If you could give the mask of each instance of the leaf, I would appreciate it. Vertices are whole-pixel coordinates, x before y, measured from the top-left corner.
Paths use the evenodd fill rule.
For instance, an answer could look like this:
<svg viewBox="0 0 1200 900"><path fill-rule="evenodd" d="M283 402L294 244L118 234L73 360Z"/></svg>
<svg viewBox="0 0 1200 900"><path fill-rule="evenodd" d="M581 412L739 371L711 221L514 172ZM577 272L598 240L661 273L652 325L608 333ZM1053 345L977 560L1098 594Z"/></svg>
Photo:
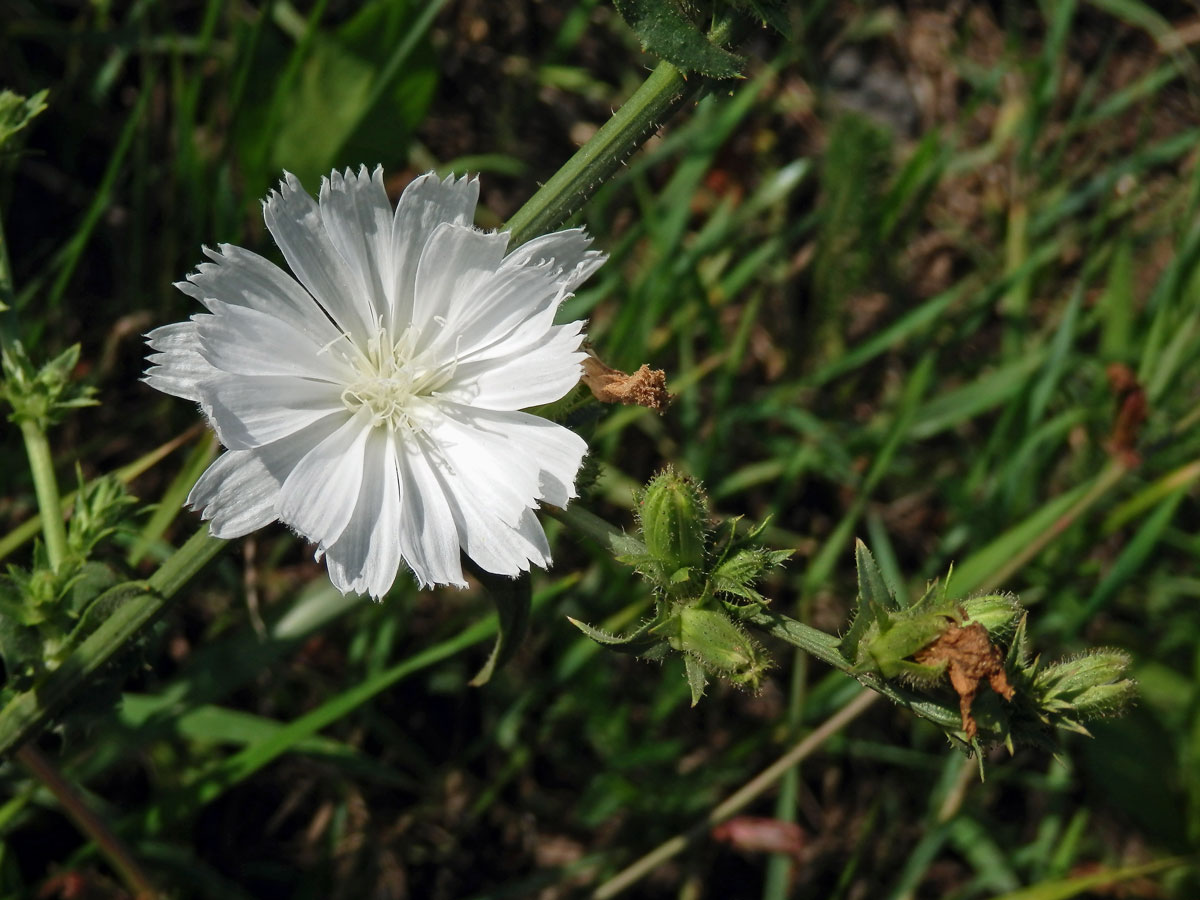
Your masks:
<svg viewBox="0 0 1200 900"><path fill-rule="evenodd" d="M686 675L691 693L691 706L695 707L704 695L707 681L704 666L698 659L685 653L684 658Z"/></svg>
<svg viewBox="0 0 1200 900"><path fill-rule="evenodd" d="M676 0L614 0L615 7L638 37L644 49L657 55L685 71L698 73L714 78L723 79L740 77L745 60L712 43L701 29L688 18Z"/></svg>
<svg viewBox="0 0 1200 900"><path fill-rule="evenodd" d="M634 631L627 635L615 635L568 616L568 621L594 641L616 651L653 659L663 658L670 649L669 641L649 633L655 621L645 622Z"/></svg>
<svg viewBox="0 0 1200 900"><path fill-rule="evenodd" d="M484 665L469 683L472 687L479 687L487 683L496 671L510 660L527 633L532 601L531 579L528 574L515 579L476 570L476 575L484 585L496 605L499 619L499 629L493 649Z"/></svg>
<svg viewBox="0 0 1200 900"><path fill-rule="evenodd" d="M792 34L791 23L788 14L788 4L782 0L733 0L733 5L755 18L764 25L772 28L785 38L790 38Z"/></svg>
<svg viewBox="0 0 1200 900"><path fill-rule="evenodd" d="M26 617L23 600L17 587L8 579L0 579L0 655L6 671L8 687L24 688L29 677L35 674L43 654L42 642L38 631L24 622Z"/></svg>
<svg viewBox="0 0 1200 900"><path fill-rule="evenodd" d="M0 150L2 150L12 136L27 126L30 121L46 109L45 100L49 91L43 90L27 98L8 90L2 90L0 94Z"/></svg>
<svg viewBox="0 0 1200 900"><path fill-rule="evenodd" d="M311 188L334 167L363 163L396 168L406 163L412 134L424 116L436 90L437 74L427 33L431 19L441 2L419 3L408 0L377 0L362 5L352 17L334 29L318 27L318 23L292 47L267 41L254 60L244 106L267 111L259 115L238 117L236 144L252 180L263 188L285 168Z"/></svg>
<svg viewBox="0 0 1200 900"><path fill-rule="evenodd" d="M1143 877L1187 864L1188 859L1181 857L1156 860L1145 864L1105 870L1059 880L1048 880L996 898L996 900L1067 900L1093 890L1113 886L1125 881Z"/></svg>
<svg viewBox="0 0 1200 900"><path fill-rule="evenodd" d="M861 609L869 609L871 615L880 621L881 627L885 627L886 617L885 612L894 611L900 608L895 594L886 583L877 562L864 543L860 540L856 540L856 566L858 581L858 594Z"/></svg>
<svg viewBox="0 0 1200 900"><path fill-rule="evenodd" d="M712 574L711 579L714 591L733 595L755 603L766 603L766 600L752 585L770 570L788 559L792 554L791 550L771 551L759 548L741 550L721 563Z"/></svg>
<svg viewBox="0 0 1200 900"><path fill-rule="evenodd" d="M77 647L104 622L110 618L131 597L144 595L152 589L146 581L128 581L110 588L98 596L84 611L79 622L71 632L68 646Z"/></svg>
<svg viewBox="0 0 1200 900"><path fill-rule="evenodd" d="M73 579L67 596L64 600L67 610L76 617L84 614L89 606L104 592L112 588L120 579L118 573L104 563L89 561L83 565Z"/></svg>

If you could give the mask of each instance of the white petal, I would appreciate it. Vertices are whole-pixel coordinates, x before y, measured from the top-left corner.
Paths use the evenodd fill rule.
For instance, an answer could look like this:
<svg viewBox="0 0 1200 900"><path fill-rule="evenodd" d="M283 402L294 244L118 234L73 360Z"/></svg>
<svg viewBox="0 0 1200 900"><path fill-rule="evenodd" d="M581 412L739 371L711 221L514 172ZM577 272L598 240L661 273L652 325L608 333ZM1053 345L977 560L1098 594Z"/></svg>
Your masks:
<svg viewBox="0 0 1200 900"><path fill-rule="evenodd" d="M464 404L495 410L515 410L556 401L570 391L580 380L585 354L578 350L583 338L580 332L582 321L553 328L548 336L532 347L521 346L506 356L461 362L456 367L451 385L439 392L439 396Z"/></svg>
<svg viewBox="0 0 1200 900"><path fill-rule="evenodd" d="M368 176L366 166L361 166L357 176L348 168L344 175L336 171L322 181L319 204L326 231L335 248L353 271L369 297L376 317L383 315L385 327L390 327L391 294L394 288L391 247L393 220L393 212L384 187L381 166Z"/></svg>
<svg viewBox="0 0 1200 900"><path fill-rule="evenodd" d="M250 451L228 451L220 456L200 477L190 492L187 503L192 509L202 509L202 519L211 520L210 531L217 538L230 539L247 534L275 520L279 484L260 460Z"/></svg>
<svg viewBox="0 0 1200 900"><path fill-rule="evenodd" d="M549 564L550 553L544 532L531 509L524 510L515 526L501 521L488 506L461 483L454 490L454 479L450 478L446 489L452 492L453 499L451 505L462 548L475 563L488 572L514 577L529 570L531 562L544 568Z"/></svg>
<svg viewBox="0 0 1200 900"><path fill-rule="evenodd" d="M363 476L365 444L371 431L369 426L370 416L364 409L359 411L303 457L284 481L279 500L279 519L325 550L338 539L354 514Z"/></svg>
<svg viewBox="0 0 1200 900"><path fill-rule="evenodd" d="M456 291L442 313L445 323L444 327L426 337L426 346L435 354L449 353L460 358L469 358L488 348L504 342L527 322L534 319L540 322L540 336L545 334L553 322L553 316L565 295L557 286L556 269L549 265L504 270L487 276L472 287Z"/></svg>
<svg viewBox="0 0 1200 900"><path fill-rule="evenodd" d="M437 226L445 222L471 226L480 189L477 179L454 179L452 175L441 181L431 172L414 179L404 190L396 208L392 230L392 269L394 280L392 321L402 326L413 320L416 273L421 254Z"/></svg>
<svg viewBox="0 0 1200 900"><path fill-rule="evenodd" d="M593 241L583 228L574 228L536 237L515 249L503 261L503 268L516 266L521 267L553 259L555 266L561 269L560 282L566 292L572 291L600 267L607 259L607 255L601 252L587 249Z"/></svg>
<svg viewBox="0 0 1200 900"><path fill-rule="evenodd" d="M188 321L154 329L146 336L148 345L157 352L147 356L151 365L143 380L151 386L166 393L200 403L199 384L219 373L199 352L200 346L195 324Z"/></svg>
<svg viewBox="0 0 1200 900"><path fill-rule="evenodd" d="M351 415L341 401L342 385L291 376L255 376L222 374L207 381L200 389L202 401L222 444L230 449L248 449L272 442L295 432L332 413L347 418Z"/></svg>
<svg viewBox="0 0 1200 900"><path fill-rule="evenodd" d="M319 206L305 191L295 176L287 173L277 192L273 191L264 202L264 221L295 275L337 324L341 331L350 334L361 347L374 332L376 316L362 283L335 248L323 223Z"/></svg>
<svg viewBox="0 0 1200 900"><path fill-rule="evenodd" d="M351 348L344 338L331 346L321 347L287 323L257 310L210 301L215 315L200 314L192 317L199 338L200 352L206 361L225 372L247 375L286 375L306 377L344 384L354 379L354 371L346 359L346 354Z"/></svg>
<svg viewBox="0 0 1200 900"><path fill-rule="evenodd" d="M339 333L327 315L307 291L293 278L273 263L255 253L233 245L221 244L218 252L204 247L204 253L213 261L196 266L198 270L174 286L211 309L209 301L214 299L232 305L248 307L286 322L319 346L324 346L338 337Z"/></svg>
<svg viewBox="0 0 1200 900"><path fill-rule="evenodd" d="M537 464L528 465L529 460L510 460L492 453L480 440L479 430L451 422L450 429L441 430L439 445L449 465L434 468L447 496L463 550L485 571L513 576L528 570L530 562L546 567L550 555L544 532L532 511L540 481Z"/></svg>
<svg viewBox="0 0 1200 900"><path fill-rule="evenodd" d="M464 225L443 224L438 226L424 248L417 267L414 306L412 322L423 329L422 340L427 344L452 314L459 297L471 297L493 277L507 247L508 233L486 233ZM398 322L398 328L406 323Z"/></svg>
<svg viewBox="0 0 1200 900"><path fill-rule="evenodd" d="M404 558L423 588L441 583L464 587L466 583L462 575L459 536L444 488L432 469L435 465L428 456L431 451L419 438L404 443L398 456L403 498L400 533Z"/></svg>
<svg viewBox="0 0 1200 900"><path fill-rule="evenodd" d="M525 413L512 411L493 411L443 402L444 417L430 435L453 461L455 471L471 470L499 486L509 487L523 497L540 500L562 507L575 495L574 480L587 449L586 442L572 431L545 419Z"/></svg>
<svg viewBox="0 0 1200 900"><path fill-rule="evenodd" d="M363 479L354 515L341 536L326 552L326 562L331 581L343 593L367 593L377 600L383 597L393 585L401 560L401 543L400 538L402 498L393 436L384 429L375 429L367 443Z"/></svg>
<svg viewBox="0 0 1200 900"><path fill-rule="evenodd" d="M202 518L211 520L210 530L215 536L225 539L241 536L276 519L279 492L288 475L302 458L336 429L336 420L331 416L272 444L252 450L230 451L220 456L199 479L189 495L187 505L194 509L202 509Z"/></svg>

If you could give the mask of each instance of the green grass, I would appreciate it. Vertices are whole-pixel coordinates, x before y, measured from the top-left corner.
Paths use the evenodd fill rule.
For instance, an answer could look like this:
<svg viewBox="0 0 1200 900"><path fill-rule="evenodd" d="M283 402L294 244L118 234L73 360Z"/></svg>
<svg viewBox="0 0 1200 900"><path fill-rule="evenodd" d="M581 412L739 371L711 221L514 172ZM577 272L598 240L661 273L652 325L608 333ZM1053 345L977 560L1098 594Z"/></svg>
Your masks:
<svg viewBox="0 0 1200 900"><path fill-rule="evenodd" d="M1195 164L1198 74L1193 52L1169 42L1188 10L1161 15L1134 1L1021 8L974 4L943 27L933 15L822 4L796 14L793 42L755 34L749 75L684 108L578 214L612 258L563 313L591 317L590 341L611 365L662 367L678 399L662 418L641 409L596 409L585 427L599 474L581 504L623 527L632 525L630 490L668 461L705 482L721 515L772 516L768 540L797 553L767 589L778 609L831 632L843 628L854 592L853 538L866 539L893 585L915 595L954 563L952 592L1011 589L1030 607L1030 636L1048 660L1104 643L1129 651L1142 696L1134 711L1067 740L1060 757L1027 749L992 756L985 783L933 726L880 702L748 813L798 820L809 837L804 865L703 841L631 888L628 897L1045 898L1106 896L1096 870L1124 871L1131 896L1196 897L1200 881L1188 856L1200 840L1200 516L1200 173ZM851 699L847 678L772 645L777 664L758 698L719 685L693 710L682 668L605 653L566 622L568 615L614 630L634 624L651 602L629 570L547 518L557 565L533 578L535 601L527 642L485 688L466 684L485 662L496 623L483 591L418 593L403 580L382 605L340 598L296 538L275 527L228 548L109 676L127 702L71 709L41 745L153 877L178 897L578 897L704 814ZM483 170L483 225L503 223L644 78L649 61L606 4L451 3L374 3L353 16L346 4L94 4L58 11L18 3L7 24L0 83L27 94L49 87L49 110L30 127L23 153L0 160L0 202L14 273L18 333L40 358L77 341L103 406L79 412L50 434L63 484L77 459L92 476L130 463L196 422L195 411L143 387L141 332L195 312L171 285L200 260L200 245L230 241L275 257L258 202L284 167L315 183L331 166L383 163L393 189L424 168ZM55 872L75 871L107 894L108 864L19 765L0 766L0 897L35 897ZM197 527L194 515L172 512L209 451L197 441L138 476L133 491L158 508L111 554L143 578ZM848 106L867 92L833 75L853 52L890 81L920 84L910 131ZM1125 364L1145 391L1149 416L1130 445L1138 464L1117 466L1111 443L1118 407L1105 367ZM0 530L14 529L36 509L16 428L3 431Z"/></svg>

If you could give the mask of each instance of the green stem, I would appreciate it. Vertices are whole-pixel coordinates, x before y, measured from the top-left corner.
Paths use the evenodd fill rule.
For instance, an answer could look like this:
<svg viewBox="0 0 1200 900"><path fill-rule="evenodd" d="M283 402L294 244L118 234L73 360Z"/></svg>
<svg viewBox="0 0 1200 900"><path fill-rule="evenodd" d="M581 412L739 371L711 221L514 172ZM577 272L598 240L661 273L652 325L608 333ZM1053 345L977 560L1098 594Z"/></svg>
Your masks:
<svg viewBox="0 0 1200 900"><path fill-rule="evenodd" d="M749 616L742 621L790 644L819 659L834 668L851 675L851 666L839 650L840 638L814 628L790 617L764 609Z"/></svg>
<svg viewBox="0 0 1200 900"><path fill-rule="evenodd" d="M17 695L0 712L0 758L40 733L48 720L96 671L113 657L134 635L158 616L175 593L225 546L225 542L210 536L206 523L146 581L128 583L134 592L89 635L62 664L33 689Z"/></svg>
<svg viewBox="0 0 1200 900"><path fill-rule="evenodd" d="M546 233L560 226L592 196L612 175L673 113L699 94L705 83L698 75L689 81L678 68L664 60L658 64L647 79L596 133L518 211L504 227L511 233L510 247L515 247L538 235Z"/></svg>
<svg viewBox="0 0 1200 900"><path fill-rule="evenodd" d="M65 559L67 551L67 543L62 506L48 441L44 430L35 422L27 420L21 422L21 428L33 478L40 514L47 555L52 569L57 570Z"/></svg>

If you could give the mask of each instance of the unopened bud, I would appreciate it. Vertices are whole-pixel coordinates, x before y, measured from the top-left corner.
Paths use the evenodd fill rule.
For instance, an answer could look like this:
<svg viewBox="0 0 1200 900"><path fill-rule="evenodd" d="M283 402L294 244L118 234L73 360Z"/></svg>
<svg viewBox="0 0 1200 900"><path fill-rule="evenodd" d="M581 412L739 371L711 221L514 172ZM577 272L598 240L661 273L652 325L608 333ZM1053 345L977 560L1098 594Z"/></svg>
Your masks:
<svg viewBox="0 0 1200 900"><path fill-rule="evenodd" d="M703 569L707 524L706 499L695 482L667 467L649 482L641 500L641 519L644 540L648 551L666 571L673 582L685 581L689 571Z"/></svg>
<svg viewBox="0 0 1200 900"><path fill-rule="evenodd" d="M1036 685L1044 694L1047 704L1068 711L1080 720L1114 714L1120 711L1136 696L1136 684L1124 677L1130 661L1126 653L1106 648L1087 653L1046 667L1037 676Z"/></svg>
<svg viewBox="0 0 1200 900"><path fill-rule="evenodd" d="M993 638L1006 638L1012 635L1022 609L1014 595L1008 594L987 594L972 597L962 601L959 605L967 621L982 625Z"/></svg>
<svg viewBox="0 0 1200 900"><path fill-rule="evenodd" d="M677 632L672 642L676 649L695 656L708 671L725 675L735 681L756 688L762 673L768 667L760 650L744 631L734 623L723 609L693 606L681 609L677 615Z"/></svg>

